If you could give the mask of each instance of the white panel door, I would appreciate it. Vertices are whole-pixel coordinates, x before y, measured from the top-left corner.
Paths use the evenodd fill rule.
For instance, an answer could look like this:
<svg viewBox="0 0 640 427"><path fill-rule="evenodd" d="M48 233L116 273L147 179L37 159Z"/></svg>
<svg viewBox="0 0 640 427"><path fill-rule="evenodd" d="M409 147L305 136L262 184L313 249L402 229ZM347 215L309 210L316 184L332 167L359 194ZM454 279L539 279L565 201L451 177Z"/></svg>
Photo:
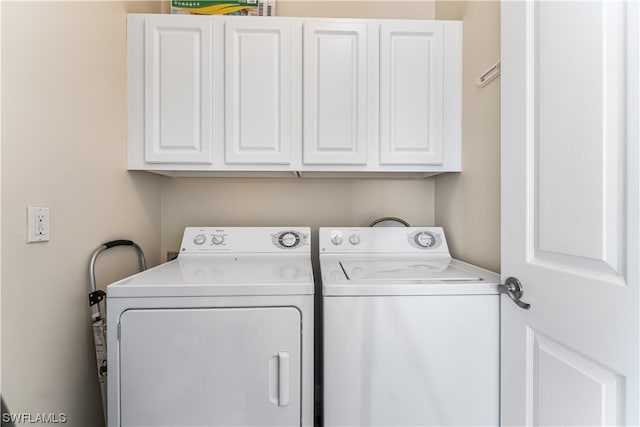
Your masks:
<svg viewBox="0 0 640 427"><path fill-rule="evenodd" d="M506 295L502 297L501 416L503 425L639 425L639 265L639 86L639 4L630 2L530 2L502 2L502 274L519 278L524 288L523 299L532 305L528 311L517 307Z"/></svg>
<svg viewBox="0 0 640 427"><path fill-rule="evenodd" d="M259 307L254 308L166 309L129 310L122 315L120 321L120 384L121 426L300 426L300 312L292 307Z"/></svg>
<svg viewBox="0 0 640 427"><path fill-rule="evenodd" d="M303 93L304 111L303 164L337 164L364 165L367 161L367 108L374 99L367 100L367 89L371 71L368 66L367 39L367 23L333 23L305 22L304 27L304 86Z"/></svg>
<svg viewBox="0 0 640 427"><path fill-rule="evenodd" d="M293 43L300 38L299 31L302 24L274 19L258 20L246 19L225 22L225 81L226 117L225 164L291 164L291 148L295 121L300 119L293 110L294 97L300 97L300 90L296 83L301 73L299 43Z"/></svg>
<svg viewBox="0 0 640 427"><path fill-rule="evenodd" d="M146 163L193 163L212 164L212 34L211 19L207 17L195 17L163 16L159 15L145 20L144 27L144 74L145 94L144 98L145 158Z"/></svg>
<svg viewBox="0 0 640 427"><path fill-rule="evenodd" d="M385 23L381 25L380 90L380 165L437 165L443 163L443 93L444 81L443 77L444 57L443 47L444 39L442 23L434 22L422 23Z"/></svg>

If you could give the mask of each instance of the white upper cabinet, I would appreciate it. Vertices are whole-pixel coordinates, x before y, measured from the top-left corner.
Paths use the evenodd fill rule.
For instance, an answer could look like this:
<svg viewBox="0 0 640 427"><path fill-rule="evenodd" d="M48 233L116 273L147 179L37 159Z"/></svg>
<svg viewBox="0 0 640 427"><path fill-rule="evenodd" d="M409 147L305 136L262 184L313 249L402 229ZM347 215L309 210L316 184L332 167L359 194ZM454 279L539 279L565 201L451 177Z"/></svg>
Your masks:
<svg viewBox="0 0 640 427"><path fill-rule="evenodd" d="M292 161L292 143L299 140L294 122L299 122L299 117L294 117L294 107L299 111L300 88L291 82L299 82L301 49L300 44L300 35L302 24L273 18L266 20L247 19L232 21L225 23L225 164L271 164L290 165Z"/></svg>
<svg viewBox="0 0 640 427"><path fill-rule="evenodd" d="M162 15L133 15L128 16L128 168L175 175L274 174L301 175L380 172L418 173L424 176L436 173L461 170L461 23L450 21L382 20L313 18Z"/></svg>
<svg viewBox="0 0 640 427"><path fill-rule="evenodd" d="M212 35L210 21L206 19L186 19L182 17L159 16L157 19L144 21L144 116L144 159L146 163L167 162L212 164L211 138L211 85L212 81L211 46Z"/></svg>
<svg viewBox="0 0 640 427"><path fill-rule="evenodd" d="M443 112L444 32L442 23L431 21L429 22L395 23L383 23L380 30L381 40L381 48L380 69L381 73L380 116L380 165L441 165L443 161Z"/></svg>
<svg viewBox="0 0 640 427"><path fill-rule="evenodd" d="M304 110L303 164L336 164L367 165L367 109L373 106L368 105L367 86L372 71L368 64L368 56L367 23L308 22L304 26L304 87L303 94Z"/></svg>

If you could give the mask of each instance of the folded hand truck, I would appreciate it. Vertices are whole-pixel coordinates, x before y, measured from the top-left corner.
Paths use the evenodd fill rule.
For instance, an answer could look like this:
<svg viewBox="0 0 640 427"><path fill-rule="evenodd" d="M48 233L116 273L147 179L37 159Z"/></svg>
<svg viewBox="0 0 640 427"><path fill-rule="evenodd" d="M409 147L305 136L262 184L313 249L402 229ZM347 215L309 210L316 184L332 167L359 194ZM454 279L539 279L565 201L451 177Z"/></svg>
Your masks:
<svg viewBox="0 0 640 427"><path fill-rule="evenodd" d="M90 288L89 299L89 303L91 311L91 320L94 339L98 377L100 383L102 403L105 422L106 426L107 414L107 352L106 329L106 292L97 289L95 274L95 265L98 255L102 252L108 249L119 246L131 246L137 251L140 263L141 271L146 270L146 262L144 254L141 248L135 242L128 240L115 240L104 243L93 252L89 266Z"/></svg>

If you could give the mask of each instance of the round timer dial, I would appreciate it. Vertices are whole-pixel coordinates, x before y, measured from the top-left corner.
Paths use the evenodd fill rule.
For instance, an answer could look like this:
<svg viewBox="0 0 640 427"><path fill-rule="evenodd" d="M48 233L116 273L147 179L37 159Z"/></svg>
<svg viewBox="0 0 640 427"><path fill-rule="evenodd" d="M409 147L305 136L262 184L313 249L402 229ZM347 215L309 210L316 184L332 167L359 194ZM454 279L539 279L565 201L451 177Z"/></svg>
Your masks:
<svg viewBox="0 0 640 427"><path fill-rule="evenodd" d="M423 231L415 235L414 239L416 244L420 247L425 248L433 248L436 244L436 239L435 235L427 231Z"/></svg>
<svg viewBox="0 0 640 427"><path fill-rule="evenodd" d="M292 231L288 231L280 234L278 238L278 242L282 247L287 248L294 248L299 245L301 240L300 235L296 232Z"/></svg>

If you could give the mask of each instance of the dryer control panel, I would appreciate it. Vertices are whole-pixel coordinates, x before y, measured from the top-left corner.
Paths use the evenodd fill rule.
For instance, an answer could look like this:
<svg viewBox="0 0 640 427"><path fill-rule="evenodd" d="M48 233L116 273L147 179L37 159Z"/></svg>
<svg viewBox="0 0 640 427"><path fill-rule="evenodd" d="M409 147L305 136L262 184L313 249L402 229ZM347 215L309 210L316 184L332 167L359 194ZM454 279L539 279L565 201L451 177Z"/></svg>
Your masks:
<svg viewBox="0 0 640 427"><path fill-rule="evenodd" d="M183 235L180 254L242 253L276 253L293 252L310 253L310 229L306 227L187 227Z"/></svg>
<svg viewBox="0 0 640 427"><path fill-rule="evenodd" d="M364 227L342 228L320 227L319 232L319 243L320 253L408 253L433 254L439 256L450 256L443 229L439 227Z"/></svg>

